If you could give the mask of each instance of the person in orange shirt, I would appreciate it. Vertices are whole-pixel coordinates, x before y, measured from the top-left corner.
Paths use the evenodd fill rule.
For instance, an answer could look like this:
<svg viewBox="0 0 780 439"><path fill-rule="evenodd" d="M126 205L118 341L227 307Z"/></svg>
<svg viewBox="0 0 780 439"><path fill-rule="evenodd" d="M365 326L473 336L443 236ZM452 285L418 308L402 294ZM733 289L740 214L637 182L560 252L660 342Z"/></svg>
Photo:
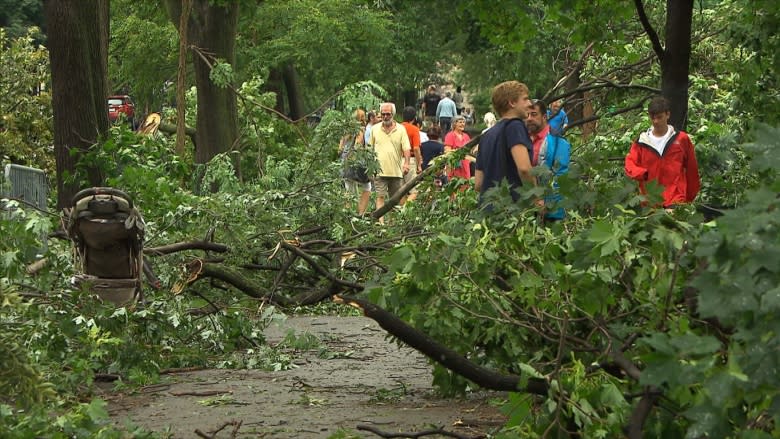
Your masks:
<svg viewBox="0 0 780 439"><path fill-rule="evenodd" d="M403 120L402 124L405 128L408 136L411 148L411 154L409 171L404 176L404 184L416 178L417 174L422 172L422 165L423 161L420 149L421 141L419 127L414 123L416 116L416 110L413 106L408 106L403 109L402 116ZM401 202L402 206L407 200L414 200L417 195L417 188L412 188L409 193L408 197L402 198Z"/></svg>

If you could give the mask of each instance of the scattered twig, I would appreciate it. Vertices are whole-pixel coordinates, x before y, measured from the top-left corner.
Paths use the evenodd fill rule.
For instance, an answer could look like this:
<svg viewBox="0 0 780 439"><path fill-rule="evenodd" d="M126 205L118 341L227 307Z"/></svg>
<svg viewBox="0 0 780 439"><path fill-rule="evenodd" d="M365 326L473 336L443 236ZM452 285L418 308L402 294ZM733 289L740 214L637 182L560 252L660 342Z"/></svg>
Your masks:
<svg viewBox="0 0 780 439"><path fill-rule="evenodd" d="M162 383L158 383L160 384L156 384L145 386L139 389L139 393L154 393L167 390L171 388L170 384Z"/></svg>
<svg viewBox="0 0 780 439"><path fill-rule="evenodd" d="M356 428L361 431L369 431L383 438L418 438L426 436L438 435L461 439L475 439L484 438L487 436L483 434L475 436L469 436L444 430L442 427L436 429L426 430L418 432L400 433L391 433L382 431L375 427L367 425L358 425Z"/></svg>
<svg viewBox="0 0 780 439"><path fill-rule="evenodd" d="M236 438L239 430L243 422L242 420L232 420L227 422L209 434L205 433L198 429L197 428L194 432L199 436L206 439L215 439L217 434L228 426L233 426L231 433L231 438Z"/></svg>
<svg viewBox="0 0 780 439"><path fill-rule="evenodd" d="M232 394L232 390L223 389L225 390L217 390L195 391L172 392L168 392L173 396L212 396L224 394Z"/></svg>
<svg viewBox="0 0 780 439"><path fill-rule="evenodd" d="M192 372L196 371L205 370L205 367L195 366L197 367L188 367L172 368L168 368L160 370L158 374L172 374Z"/></svg>

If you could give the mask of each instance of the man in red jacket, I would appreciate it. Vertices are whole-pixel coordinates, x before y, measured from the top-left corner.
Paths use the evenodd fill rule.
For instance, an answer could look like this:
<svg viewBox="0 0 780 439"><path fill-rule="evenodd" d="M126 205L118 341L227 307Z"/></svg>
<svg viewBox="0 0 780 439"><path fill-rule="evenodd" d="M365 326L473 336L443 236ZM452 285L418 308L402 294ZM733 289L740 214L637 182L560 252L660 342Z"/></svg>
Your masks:
<svg viewBox="0 0 780 439"><path fill-rule="evenodd" d="M652 99L648 107L648 113L653 126L638 137L633 143L625 160L625 172L627 176L639 182L641 193L646 193L645 185L647 181L655 181L663 187L663 207L670 208L678 204L689 203L694 200L700 188L700 179L693 145L687 133L677 130L668 123L670 116L670 103L664 96Z"/></svg>

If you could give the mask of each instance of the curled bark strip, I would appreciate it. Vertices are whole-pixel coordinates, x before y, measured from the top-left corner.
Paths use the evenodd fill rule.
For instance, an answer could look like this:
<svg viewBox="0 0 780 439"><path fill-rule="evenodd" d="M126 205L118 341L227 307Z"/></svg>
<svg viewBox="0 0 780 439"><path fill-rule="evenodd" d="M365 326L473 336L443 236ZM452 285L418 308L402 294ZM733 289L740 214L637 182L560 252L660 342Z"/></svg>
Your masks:
<svg viewBox="0 0 780 439"><path fill-rule="evenodd" d="M471 436L463 435L457 433L444 430L443 427L418 432L402 433L391 433L382 431L375 427L367 425L358 425L356 428L361 431L369 431L383 438L412 438L412 439L436 435L449 437L459 439L479 439L487 437L484 435Z"/></svg>
<svg viewBox="0 0 780 439"><path fill-rule="evenodd" d="M224 253L229 251L229 247L222 244L204 241L191 241L189 242L183 242L157 247L148 247L143 249L144 254L159 255L163 255L185 250L201 250Z"/></svg>
<svg viewBox="0 0 780 439"><path fill-rule="evenodd" d="M389 333L453 372L470 380L484 388L492 390L522 392L544 396L548 396L549 384L545 379L530 377L524 386L522 377L515 375L504 375L485 368L476 364L454 351L442 345L427 335L410 326L399 318L387 311L367 301L353 298L346 298L339 295L334 295L334 302L351 306L360 309L365 316L374 320Z"/></svg>

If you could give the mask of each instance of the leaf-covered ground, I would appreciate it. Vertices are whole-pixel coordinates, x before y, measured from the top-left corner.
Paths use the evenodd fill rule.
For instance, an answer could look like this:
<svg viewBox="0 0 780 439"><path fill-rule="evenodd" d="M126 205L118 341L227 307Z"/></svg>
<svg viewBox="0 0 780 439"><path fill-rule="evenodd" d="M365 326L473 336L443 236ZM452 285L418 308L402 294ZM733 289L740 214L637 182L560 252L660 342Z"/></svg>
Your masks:
<svg viewBox="0 0 780 439"><path fill-rule="evenodd" d="M435 396L431 384L430 366L420 354L404 345L400 347L372 320L361 317L292 317L279 326L273 325L265 331L270 344L279 343L293 328L300 349L295 355L297 368L279 371L213 369L168 375L163 384L151 386L131 395L107 390L103 397L108 400L111 416L119 425L128 421L158 432L170 431L174 438L198 437L196 430L208 437L221 427L225 427L213 437L228 438L237 430L236 437L311 438L345 437L378 437L369 431L358 431L357 425L366 425L385 432L413 432L441 427L468 436L478 436L503 425L504 419L490 399L506 396L494 393L479 394L460 400L445 399Z"/></svg>

